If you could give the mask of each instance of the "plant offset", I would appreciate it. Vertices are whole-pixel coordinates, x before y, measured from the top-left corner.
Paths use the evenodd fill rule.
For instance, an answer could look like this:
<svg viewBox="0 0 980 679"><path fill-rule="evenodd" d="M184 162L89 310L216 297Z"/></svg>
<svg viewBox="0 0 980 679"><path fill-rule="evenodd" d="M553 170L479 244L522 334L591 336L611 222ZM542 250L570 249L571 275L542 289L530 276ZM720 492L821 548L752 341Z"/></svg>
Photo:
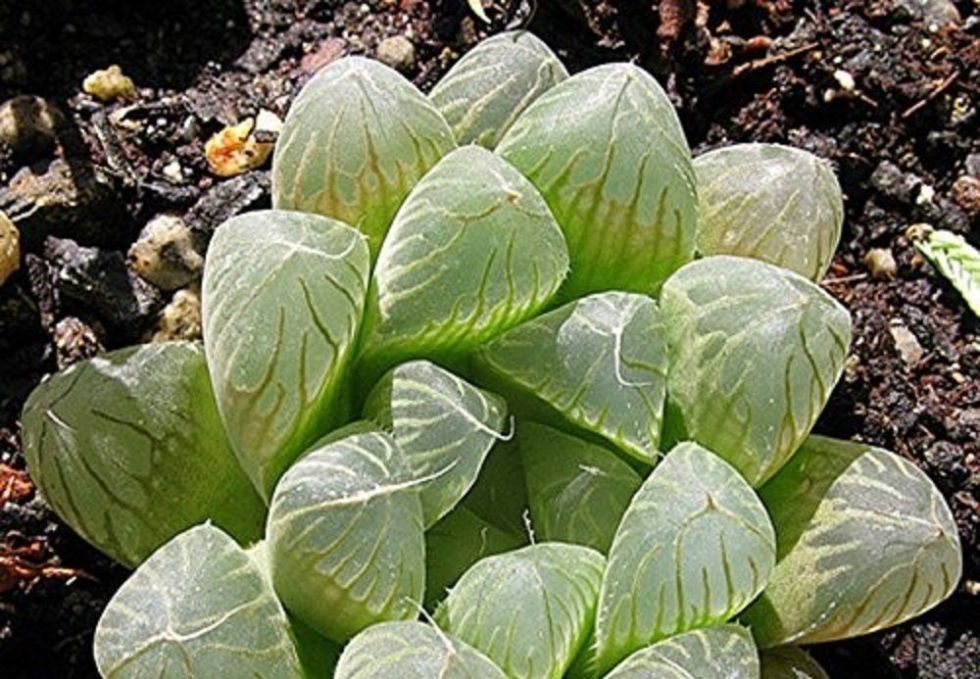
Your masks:
<svg viewBox="0 0 980 679"><path fill-rule="evenodd" d="M203 282L204 343L163 343L126 349L75 365L40 385L24 406L22 439L33 477L50 505L88 541L135 571L109 604L96 630L95 658L104 677L579 678L825 676L800 646L867 633L910 619L948 597L959 581L962 557L951 513L929 478L901 457L873 447L809 434L844 368L850 341L850 315L818 286L840 237L843 213L840 189L828 164L803 151L772 145L737 145L692 158L675 111L655 79L631 64L604 65L570 77L552 51L529 33L506 33L487 40L460 61L427 97L391 69L369 60L348 57L321 70L296 99L277 145L273 170L273 210L237 216L218 229L208 251Z"/></svg>

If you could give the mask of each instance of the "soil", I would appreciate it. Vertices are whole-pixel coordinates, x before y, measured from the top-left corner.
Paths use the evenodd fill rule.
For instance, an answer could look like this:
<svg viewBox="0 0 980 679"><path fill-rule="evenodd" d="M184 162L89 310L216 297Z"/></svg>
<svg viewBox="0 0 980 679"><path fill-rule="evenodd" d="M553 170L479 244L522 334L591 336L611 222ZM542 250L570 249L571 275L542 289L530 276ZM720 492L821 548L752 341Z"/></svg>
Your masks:
<svg viewBox="0 0 980 679"><path fill-rule="evenodd" d="M151 217L164 213L182 215L202 241L229 215L269 204L266 169L222 180L209 173L202 145L215 131L266 108L283 116L294 94L318 67L346 53L375 53L382 39L403 34L416 47L405 73L425 89L483 35L526 24L556 49L573 71L610 60L634 59L657 75L675 102L695 152L739 141L784 142L833 160L845 193L847 218L842 244L824 286L853 312L853 355L817 430L886 447L916 463L934 480L953 508L965 552L965 577L953 597L923 617L890 631L812 649L834 677L979 677L980 654L980 326L956 292L917 255L905 232L913 224L928 223L980 240L980 112L980 18L972 0L730 0L717 2L608 0L499 0L489 7L492 26L475 21L461 0L232 0L123 3L111 0L0 0L0 102L21 94L40 95L57 112L54 133L41 132L16 152L0 143L0 205L20 227L24 252L20 271L0 288L0 664L4 677L96 677L90 649L94 623L126 573L79 539L37 497L19 451L18 416L25 397L43 375L97 352L147 340L171 294L144 283L126 270L125 252ZM80 91L85 75L115 62L139 88L133 99L105 104ZM897 268L866 265L865 256L874 248L890 251Z"/></svg>

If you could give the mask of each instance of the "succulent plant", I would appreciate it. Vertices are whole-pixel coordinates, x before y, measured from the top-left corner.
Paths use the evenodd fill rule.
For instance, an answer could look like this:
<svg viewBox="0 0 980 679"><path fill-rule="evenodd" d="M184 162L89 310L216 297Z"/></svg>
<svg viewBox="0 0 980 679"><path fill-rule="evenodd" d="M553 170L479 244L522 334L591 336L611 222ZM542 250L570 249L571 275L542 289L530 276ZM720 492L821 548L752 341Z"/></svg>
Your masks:
<svg viewBox="0 0 980 679"><path fill-rule="evenodd" d="M530 33L499 35L473 50L427 97L389 68L362 58L342 59L313 76L290 110L274 158L273 209L237 216L218 228L206 257L203 285L204 341L128 348L77 365L39 385L24 408L24 449L36 482L53 508L89 542L136 570L109 604L96 631L95 655L103 676L419 677L697 677L822 676L812 659L793 645L841 639L899 623L939 603L957 585L963 560L950 511L926 475L888 451L810 434L844 366L850 343L850 316L816 283L841 235L840 191L827 164L801 151L761 145L733 146L693 161L676 114L656 80L632 64L605 65L569 77L555 55Z"/></svg>

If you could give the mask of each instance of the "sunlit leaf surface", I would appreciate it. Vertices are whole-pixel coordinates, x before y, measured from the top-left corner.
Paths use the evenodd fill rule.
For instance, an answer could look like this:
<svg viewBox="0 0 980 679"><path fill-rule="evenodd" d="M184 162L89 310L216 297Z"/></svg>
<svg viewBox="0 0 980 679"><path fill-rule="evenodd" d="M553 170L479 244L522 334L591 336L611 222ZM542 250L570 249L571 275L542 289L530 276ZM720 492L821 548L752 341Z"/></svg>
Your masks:
<svg viewBox="0 0 980 679"><path fill-rule="evenodd" d="M209 519L245 542L260 537L265 507L242 471L223 432L200 344L174 341L124 349L78 363L44 381L29 397L23 410L23 449L33 480L60 517L88 541L122 563L134 567L167 540L188 527Z"/></svg>
<svg viewBox="0 0 980 679"><path fill-rule="evenodd" d="M506 437L506 403L495 395L475 387L429 361L413 361L402 365L389 372L374 389L365 406L365 416L374 419L391 432L416 478L431 478L418 489L427 528L451 511L476 480L487 454L496 441Z"/></svg>
<svg viewBox="0 0 980 679"><path fill-rule="evenodd" d="M284 474L273 496L267 527L272 575L276 591L287 608L323 635L341 643L368 626L377 622L415 618L424 593L424 545L421 504L417 493L418 480L413 478L401 453L388 435L380 433L357 433L313 449Z"/></svg>
<svg viewBox="0 0 980 679"><path fill-rule="evenodd" d="M390 622L373 626L357 635L345 648L334 679L505 679L504 673L487 657L468 645L449 636L431 625L417 622Z"/></svg>
<svg viewBox="0 0 980 679"><path fill-rule="evenodd" d="M259 211L237 216L219 227L210 245L203 278L203 324L208 363L222 417L242 465L263 494L268 496L280 474L304 449L332 427L346 420L342 381L364 306L370 262L362 235L342 223L315 215L277 211Z"/></svg>
<svg viewBox="0 0 980 679"><path fill-rule="evenodd" d="M370 330L365 361L388 364L410 357L462 353L537 313L556 291L568 271L568 256L562 233L539 193L519 172L498 157L479 147L468 145L445 157L415 188L399 212L379 256L374 275Z"/></svg>
<svg viewBox="0 0 980 679"><path fill-rule="evenodd" d="M813 436L761 491L779 537L778 564L763 595L743 616L762 648L791 643L814 643L859 635L901 623L933 607L954 591L962 571L962 555L954 519L940 492L919 469L906 460L887 451L861 444Z"/></svg>
<svg viewBox="0 0 980 679"><path fill-rule="evenodd" d="M746 607L762 591L775 562L775 533L761 501L735 469L713 453L693 443L684 443L671 450L635 495L616 534L609 555L609 564L602 584L596 629L599 669L608 670L627 655L651 643L679 633L724 622Z"/></svg>
<svg viewBox="0 0 980 679"><path fill-rule="evenodd" d="M505 134L496 151L528 176L541 191L565 232L573 268L562 294L566 300L592 292L615 288L653 294L673 271L693 257L697 216L697 201L691 155L677 115L660 85L647 73L633 64L608 64L583 71L557 85L534 102Z"/></svg>
<svg viewBox="0 0 980 679"><path fill-rule="evenodd" d="M684 267L665 284L660 301L670 353L667 422L676 439L695 439L733 464L756 487L779 469L809 433L842 372L850 343L851 325L849 313L822 289L795 273L752 259L728 256L707 257Z"/></svg>
<svg viewBox="0 0 980 679"><path fill-rule="evenodd" d="M735 625L724 625L686 633L670 638L638 651L625 660L605 677L609 679L759 679L760 673L758 654L748 631Z"/></svg>
<svg viewBox="0 0 980 679"><path fill-rule="evenodd" d="M323 68L309 81L292 104L276 146L272 172L273 207L314 213L341 220L367 234L372 254L376 254L398 208L413 186L440 158L456 147L453 135L444 118L419 90L394 70L377 61L360 57L346 57Z"/></svg>
<svg viewBox="0 0 980 679"><path fill-rule="evenodd" d="M572 662L585 641L592 623L598 589L605 561L601 554L586 547L556 543L541 543L501 555L488 557L478 562L463 576L437 611L436 619L447 632L484 653L498 664L509 676L542 679L559 679Z"/></svg>
<svg viewBox="0 0 980 679"><path fill-rule="evenodd" d="M842 191L829 163L803 150L775 144L737 144L704 154L695 159L700 210L697 243L699 252L706 255L727 254L756 258L791 270L814 281L819 280L826 271L840 238L844 214Z"/></svg>
<svg viewBox="0 0 980 679"><path fill-rule="evenodd" d="M667 354L660 314L655 301L644 295L619 292L607 292L588 296L528 321L488 343L477 354L480 368L509 395L514 392L518 402L530 399L541 402L565 421L600 436L645 463L652 464L658 454L666 388ZM535 404L530 402L524 410L531 410Z"/></svg>
<svg viewBox="0 0 980 679"><path fill-rule="evenodd" d="M566 69L548 46L529 31L513 31L498 34L483 41L463 56L433 88L430 99L443 114L451 128L459 144L477 144L492 149L517 118L535 99L568 76Z"/></svg>
<svg viewBox="0 0 980 679"><path fill-rule="evenodd" d="M634 495L641 485L642 479L629 465L608 449L543 425L528 422L521 424L519 440L528 491L532 523L538 539L585 545L604 553L608 552L620 521Z"/></svg>
<svg viewBox="0 0 980 679"><path fill-rule="evenodd" d="M99 621L95 636L95 658L100 674L107 679L222 677L260 677L272 679L299 679L304 677L292 639L286 614L257 564L227 535L212 525L200 525L183 532L148 558L115 594Z"/></svg>

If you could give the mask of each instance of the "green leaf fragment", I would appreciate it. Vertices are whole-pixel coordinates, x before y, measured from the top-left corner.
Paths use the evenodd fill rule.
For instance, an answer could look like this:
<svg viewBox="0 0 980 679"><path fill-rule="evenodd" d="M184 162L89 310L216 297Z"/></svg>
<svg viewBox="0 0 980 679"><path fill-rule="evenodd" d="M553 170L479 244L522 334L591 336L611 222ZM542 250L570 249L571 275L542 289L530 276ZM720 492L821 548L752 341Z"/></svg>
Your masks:
<svg viewBox="0 0 980 679"><path fill-rule="evenodd" d="M963 237L945 230L933 230L924 239L915 241L916 246L963 297L967 304L976 316L980 317L980 252L966 241Z"/></svg>
<svg viewBox="0 0 980 679"><path fill-rule="evenodd" d="M662 88L648 73L631 64L606 64L572 76L537 99L505 134L496 151L525 174L543 194L566 235L573 269L561 295L567 301L591 292L612 289L654 293L673 271L693 258L697 217L697 196L690 152L677 115Z"/></svg>
<svg viewBox="0 0 980 679"><path fill-rule="evenodd" d="M465 506L459 506L428 530L425 537L426 545L426 605L433 604L444 598L447 592L470 567L482 558L516 549L527 544L527 537L503 530L485 521Z"/></svg>
<svg viewBox="0 0 980 679"><path fill-rule="evenodd" d="M568 77L567 70L548 46L527 30L499 33L481 42L460 59L436 85L429 96L448 122L459 144L476 144L492 149L523 111L542 94ZM478 0L470 0L473 6L483 9Z"/></svg>
<svg viewBox="0 0 980 679"><path fill-rule="evenodd" d="M402 454L388 435L377 432L354 434L313 449L284 474L273 496L267 527L273 581L278 595L288 609L325 637L342 643L369 625L383 621L415 618L424 593L424 546L421 505L417 489L419 481L411 476Z"/></svg>
<svg viewBox="0 0 980 679"><path fill-rule="evenodd" d="M541 543L501 555L488 557L478 562L462 577L436 612L436 620L450 634L483 652L511 677L534 677L538 679L558 679L568 669L587 637L592 624L598 590L605 562L601 554L586 547L556 543Z"/></svg>
<svg viewBox="0 0 980 679"><path fill-rule="evenodd" d="M227 534L207 523L188 530L167 543L145 561L115 594L99 621L95 635L95 660L102 678L111 679L150 677L195 677L248 676L289 679L304 677L292 639L286 614L258 566Z"/></svg>
<svg viewBox="0 0 980 679"><path fill-rule="evenodd" d="M505 679L504 673L489 659L477 650L430 625L417 622L390 622L372 626L355 637L345 648L334 679L434 679Z"/></svg>
<svg viewBox="0 0 980 679"><path fill-rule="evenodd" d="M485 458L496 441L509 435L505 432L507 405L500 397L473 386L429 361L413 361L402 365L389 372L374 389L365 406L364 415L376 420L392 434L415 478L431 478L419 487L425 524L428 528L452 510L476 480Z"/></svg>
<svg viewBox="0 0 980 679"><path fill-rule="evenodd" d="M61 518L90 543L127 566L136 566L161 545L188 527L209 519L245 542L259 538L266 509L239 466L222 429L200 344L185 342L170 342L123 349L76 364L46 380L31 393L22 412L23 450L34 482Z"/></svg>
<svg viewBox="0 0 980 679"><path fill-rule="evenodd" d="M517 401L531 399L542 403L562 420L604 438L630 455L650 465L658 456L667 380L667 353L660 313L654 300L643 295L620 292L607 292L590 296L565 305L514 328L481 348L477 355L479 368L509 396L513 394Z"/></svg>
<svg viewBox="0 0 980 679"><path fill-rule="evenodd" d="M633 496L642 484L642 479L631 467L606 448L542 425L528 422L521 425L518 441L522 456L534 529L537 539L585 545L603 553L608 552L617 528Z"/></svg>
<svg viewBox="0 0 980 679"><path fill-rule="evenodd" d="M704 154L694 160L700 206L697 242L698 251L705 255L728 254L756 258L791 270L814 281L819 280L826 271L839 241L844 217L843 198L839 184L829 163L806 151L776 144L737 144Z"/></svg>
<svg viewBox="0 0 980 679"><path fill-rule="evenodd" d="M830 679L825 670L807 653L798 647L792 646L781 646L763 651L760 655L762 679Z"/></svg>
<svg viewBox="0 0 980 679"><path fill-rule="evenodd" d="M615 535L600 596L596 629L598 666L605 672L631 653L651 643L679 633L724 622L746 607L762 590L775 563L776 550L774 529L759 498L734 468L709 451L691 442L677 445L637 491Z"/></svg>
<svg viewBox="0 0 980 679"><path fill-rule="evenodd" d="M372 255L376 255L395 214L415 183L456 145L445 119L419 90L396 71L375 60L347 56L321 69L304 87L290 109L277 142L272 166L272 198L274 208L326 215L352 225L367 236Z"/></svg>
<svg viewBox="0 0 980 679"><path fill-rule="evenodd" d="M208 363L222 418L243 467L266 498L284 469L321 434L346 420L344 376L364 307L370 264L367 247L360 233L339 222L315 215L278 211L260 211L237 216L219 227L210 245L203 277L203 321Z"/></svg>
<svg viewBox="0 0 980 679"><path fill-rule="evenodd" d="M438 358L442 355L462 354L538 312L554 295L568 271L568 257L562 233L537 190L511 166L481 147L466 146L445 157L415 188L398 214L378 258L374 274L370 330L363 360L369 364L389 365L409 357Z"/></svg>
<svg viewBox="0 0 980 679"><path fill-rule="evenodd" d="M842 373L850 342L851 324L848 311L812 282L787 270L752 259L727 256L708 257L683 267L665 284L660 301L669 348L669 363L667 427L679 439L686 438L698 441L734 465L756 487L773 475L805 439Z"/></svg>
<svg viewBox="0 0 980 679"><path fill-rule="evenodd" d="M625 660L605 677L610 679L760 679L760 670L758 654L748 630L735 625L722 625L675 636L638 651Z"/></svg>
<svg viewBox="0 0 980 679"><path fill-rule="evenodd" d="M525 481L525 475L519 447L514 440L498 444L487 457L475 484L464 498L462 504L488 524L522 539L528 537L528 524L530 508Z"/></svg>
<svg viewBox="0 0 980 679"><path fill-rule="evenodd" d="M962 555L955 522L940 492L918 468L895 454L862 444L812 436L760 493L769 510L779 538L778 563L762 596L743 616L762 648L791 643L815 643L861 635L898 624L930 609L952 593L962 573Z"/></svg>

